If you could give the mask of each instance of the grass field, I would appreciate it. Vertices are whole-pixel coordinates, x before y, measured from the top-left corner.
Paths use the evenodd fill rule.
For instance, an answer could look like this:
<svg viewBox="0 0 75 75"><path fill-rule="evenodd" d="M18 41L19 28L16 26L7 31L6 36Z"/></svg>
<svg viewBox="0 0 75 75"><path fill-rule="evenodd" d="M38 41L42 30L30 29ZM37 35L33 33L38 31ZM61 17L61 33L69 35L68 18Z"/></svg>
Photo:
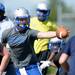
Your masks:
<svg viewBox="0 0 75 75"><path fill-rule="evenodd" d="M56 68L54 67L49 67L47 71L47 75L55 75L56 71Z"/></svg>

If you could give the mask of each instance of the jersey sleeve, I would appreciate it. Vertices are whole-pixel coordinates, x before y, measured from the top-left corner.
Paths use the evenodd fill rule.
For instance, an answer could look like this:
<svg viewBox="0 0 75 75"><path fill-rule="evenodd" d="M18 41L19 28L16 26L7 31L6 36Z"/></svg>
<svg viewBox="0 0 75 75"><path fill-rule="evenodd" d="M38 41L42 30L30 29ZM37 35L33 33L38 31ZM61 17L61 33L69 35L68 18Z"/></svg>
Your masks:
<svg viewBox="0 0 75 75"><path fill-rule="evenodd" d="M37 35L39 31L35 30L32 30L31 28L30 33L30 37L36 39L37 39Z"/></svg>

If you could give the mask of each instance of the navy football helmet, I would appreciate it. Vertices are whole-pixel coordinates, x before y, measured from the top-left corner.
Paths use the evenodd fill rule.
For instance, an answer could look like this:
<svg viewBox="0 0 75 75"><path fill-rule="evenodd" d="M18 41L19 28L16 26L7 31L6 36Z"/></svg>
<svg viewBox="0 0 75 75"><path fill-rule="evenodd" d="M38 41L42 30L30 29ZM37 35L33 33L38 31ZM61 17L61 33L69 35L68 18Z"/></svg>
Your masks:
<svg viewBox="0 0 75 75"><path fill-rule="evenodd" d="M64 42L60 39L56 37L54 38L53 38L50 40L49 47L50 50L57 53L59 52L61 47L62 47L63 43Z"/></svg>
<svg viewBox="0 0 75 75"><path fill-rule="evenodd" d="M36 12L37 12L38 19L41 21L45 21L48 20L48 17L50 13L50 9L48 5L44 2L42 2L38 4Z"/></svg>

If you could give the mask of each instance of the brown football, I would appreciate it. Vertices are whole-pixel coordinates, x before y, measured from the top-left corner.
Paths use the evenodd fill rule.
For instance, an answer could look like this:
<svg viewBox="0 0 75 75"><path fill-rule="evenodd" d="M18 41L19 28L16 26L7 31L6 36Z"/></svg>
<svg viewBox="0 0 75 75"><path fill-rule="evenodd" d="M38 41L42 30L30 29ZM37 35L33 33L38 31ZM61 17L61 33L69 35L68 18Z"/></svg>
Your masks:
<svg viewBox="0 0 75 75"><path fill-rule="evenodd" d="M56 32L57 36L57 37L61 38L62 37L63 38L67 38L69 34L69 30L63 26L59 27L58 27ZM60 36L61 33L61 37Z"/></svg>

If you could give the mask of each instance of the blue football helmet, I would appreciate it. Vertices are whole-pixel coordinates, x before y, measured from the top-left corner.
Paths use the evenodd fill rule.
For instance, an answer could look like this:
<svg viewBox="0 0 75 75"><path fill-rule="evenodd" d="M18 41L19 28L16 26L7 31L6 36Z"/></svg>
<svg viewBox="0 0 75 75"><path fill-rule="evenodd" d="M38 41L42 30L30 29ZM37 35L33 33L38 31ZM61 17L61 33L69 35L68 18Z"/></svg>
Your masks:
<svg viewBox="0 0 75 75"><path fill-rule="evenodd" d="M56 38L52 38L50 41L49 45L49 49L53 52L54 52L58 53L62 47L64 43L63 42L60 38L59 40L56 36Z"/></svg>
<svg viewBox="0 0 75 75"><path fill-rule="evenodd" d="M4 17L5 11L5 7L1 2L0 4L0 21L4 21L2 20L5 19L5 15Z"/></svg>
<svg viewBox="0 0 75 75"><path fill-rule="evenodd" d="M19 8L18 10L17 8L14 14L15 14L15 22L19 30L20 29L24 30L28 28L29 28L30 22L30 16L28 10L23 8Z"/></svg>
<svg viewBox="0 0 75 75"><path fill-rule="evenodd" d="M5 12L5 7L1 2L0 5L0 12L3 11L1 12Z"/></svg>
<svg viewBox="0 0 75 75"><path fill-rule="evenodd" d="M48 20L48 17L50 13L50 9L48 5L44 2L42 2L38 4L36 12L37 12L38 19L41 21L45 21Z"/></svg>

